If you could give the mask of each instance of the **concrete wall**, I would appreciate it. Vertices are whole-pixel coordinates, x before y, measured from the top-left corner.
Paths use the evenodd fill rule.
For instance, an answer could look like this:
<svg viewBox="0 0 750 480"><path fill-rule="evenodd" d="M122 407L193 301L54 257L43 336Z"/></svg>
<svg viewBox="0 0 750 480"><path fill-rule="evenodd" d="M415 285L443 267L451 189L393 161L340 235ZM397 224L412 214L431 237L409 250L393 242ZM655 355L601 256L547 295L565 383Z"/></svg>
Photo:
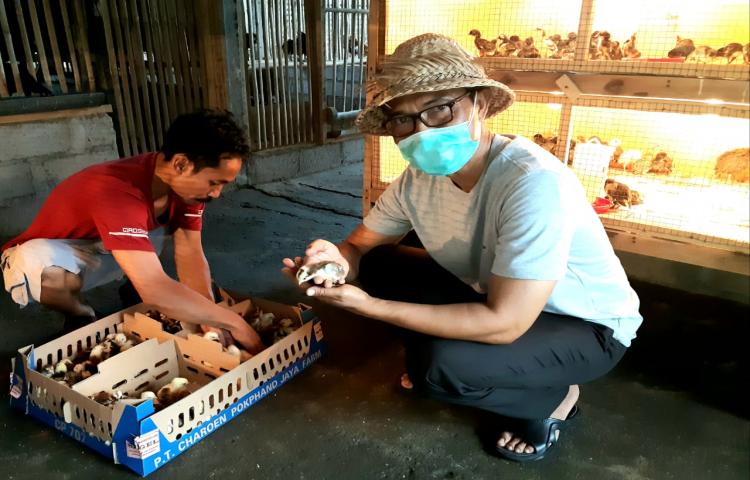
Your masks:
<svg viewBox="0 0 750 480"><path fill-rule="evenodd" d="M359 135L337 139L321 146L292 147L276 149L253 153L245 168L245 176L237 180L238 185L247 184L252 185L291 178L334 168L344 165L363 161L364 153L364 139Z"/></svg>
<svg viewBox="0 0 750 480"><path fill-rule="evenodd" d="M15 235L27 227L53 187L65 178L89 165L118 158L114 128L110 116L100 112L78 116L73 111L72 116L47 120L25 121L21 123L6 123L10 117L6 117L0 125L0 236L5 237Z"/></svg>

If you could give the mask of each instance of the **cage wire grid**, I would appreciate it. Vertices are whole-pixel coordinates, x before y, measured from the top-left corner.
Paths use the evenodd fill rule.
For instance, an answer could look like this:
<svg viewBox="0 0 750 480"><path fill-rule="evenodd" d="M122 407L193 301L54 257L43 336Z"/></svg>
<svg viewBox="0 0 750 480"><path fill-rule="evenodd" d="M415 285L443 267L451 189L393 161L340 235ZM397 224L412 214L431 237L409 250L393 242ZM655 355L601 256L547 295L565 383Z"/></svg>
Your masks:
<svg viewBox="0 0 750 480"><path fill-rule="evenodd" d="M750 114L746 105L724 108L692 102L583 97L576 100L533 92L517 92L516 104L487 123L494 133L521 135L533 140L564 162L577 174L591 202L604 197L615 204L601 216L606 226L633 231L669 235L740 251L749 249L750 193L748 186ZM656 74L689 77L698 75L740 79L747 78L747 50L750 10L748 2L724 1L711 6L698 5L686 6L676 2L630 2L626 8L619 2L586 0L571 2L534 1L476 2L466 6L443 0L413 1L386 2L385 54L391 54L398 44L420 33L433 32L451 36L483 62L497 79L505 71L515 69L567 71L571 68L598 73ZM374 200L407 166L390 136L373 139L366 148L370 198ZM587 38L586 42L560 46L557 36L570 39ZM514 35L521 43L513 53L507 54L512 45L501 48Z"/></svg>

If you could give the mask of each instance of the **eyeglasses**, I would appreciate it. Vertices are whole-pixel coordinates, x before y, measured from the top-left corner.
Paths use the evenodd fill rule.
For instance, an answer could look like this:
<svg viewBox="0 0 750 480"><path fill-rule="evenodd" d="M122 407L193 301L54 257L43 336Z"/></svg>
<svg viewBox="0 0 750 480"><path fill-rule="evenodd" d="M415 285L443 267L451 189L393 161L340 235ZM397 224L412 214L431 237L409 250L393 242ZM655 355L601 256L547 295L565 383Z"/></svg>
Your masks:
<svg viewBox="0 0 750 480"><path fill-rule="evenodd" d="M385 129L389 135L396 137L402 137L410 135L415 131L417 119L423 123L426 127L440 127L452 121L454 117L453 107L472 92L467 90L467 92L447 103L430 107L414 114L404 115L400 115L389 118L384 125Z"/></svg>

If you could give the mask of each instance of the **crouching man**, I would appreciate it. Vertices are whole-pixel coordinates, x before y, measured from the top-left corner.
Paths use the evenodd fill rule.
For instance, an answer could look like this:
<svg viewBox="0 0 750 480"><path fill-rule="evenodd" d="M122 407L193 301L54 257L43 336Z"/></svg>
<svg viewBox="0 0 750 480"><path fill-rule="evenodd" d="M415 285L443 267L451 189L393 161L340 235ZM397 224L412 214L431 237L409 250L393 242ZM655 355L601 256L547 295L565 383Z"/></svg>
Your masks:
<svg viewBox="0 0 750 480"><path fill-rule="evenodd" d="M206 110L177 117L169 129L160 151L94 165L67 178L54 189L27 230L3 246L1 260L5 289L21 307L35 301L66 316L66 327L95 320L94 310L80 299L80 292L99 286L127 275L141 299L170 317L186 322L225 330L252 354L260 351L263 346L256 332L238 315L215 304L211 288L211 275L201 244L202 216L205 204L220 196L224 186L235 179L250 151L242 131L235 123L230 113ZM164 241L173 237L178 282L165 273L158 256Z"/></svg>

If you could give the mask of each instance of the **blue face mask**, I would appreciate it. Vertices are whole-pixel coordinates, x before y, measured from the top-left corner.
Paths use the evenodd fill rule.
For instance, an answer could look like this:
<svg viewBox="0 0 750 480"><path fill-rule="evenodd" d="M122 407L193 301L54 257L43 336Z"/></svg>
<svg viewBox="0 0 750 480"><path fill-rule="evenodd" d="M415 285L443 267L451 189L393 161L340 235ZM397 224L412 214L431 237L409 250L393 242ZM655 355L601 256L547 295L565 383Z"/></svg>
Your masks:
<svg viewBox="0 0 750 480"><path fill-rule="evenodd" d="M476 151L479 145L479 140L472 140L470 127L474 112L475 96L469 121L454 126L439 128L431 128L408 137L398 143L398 147L403 157L414 167L430 175L443 176L451 175L466 165Z"/></svg>

